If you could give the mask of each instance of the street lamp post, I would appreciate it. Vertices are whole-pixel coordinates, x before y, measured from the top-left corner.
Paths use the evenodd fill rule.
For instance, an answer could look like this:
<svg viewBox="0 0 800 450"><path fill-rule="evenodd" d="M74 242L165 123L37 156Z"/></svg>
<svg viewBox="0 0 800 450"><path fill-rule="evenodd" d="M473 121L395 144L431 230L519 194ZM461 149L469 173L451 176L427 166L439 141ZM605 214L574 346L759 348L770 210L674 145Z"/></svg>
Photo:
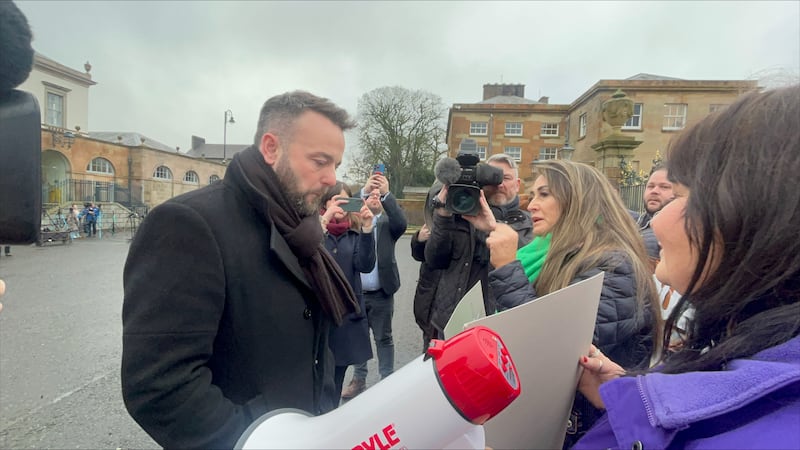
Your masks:
<svg viewBox="0 0 800 450"><path fill-rule="evenodd" d="M233 116L232 111L228 109L224 113L224 125L223 148L223 165L226 160L226 146L227 124L229 123L234 124L235 122Z"/></svg>
<svg viewBox="0 0 800 450"><path fill-rule="evenodd" d="M568 142L565 142L565 145L561 148L559 152L560 154L560 159L569 160L571 160L573 154L575 150Z"/></svg>

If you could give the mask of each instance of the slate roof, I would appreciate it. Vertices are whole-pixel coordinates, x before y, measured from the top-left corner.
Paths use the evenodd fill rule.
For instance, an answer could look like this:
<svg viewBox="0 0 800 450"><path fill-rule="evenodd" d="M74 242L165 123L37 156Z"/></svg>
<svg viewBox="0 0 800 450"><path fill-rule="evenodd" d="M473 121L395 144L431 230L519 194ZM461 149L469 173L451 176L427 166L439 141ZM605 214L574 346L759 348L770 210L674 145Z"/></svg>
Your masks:
<svg viewBox="0 0 800 450"><path fill-rule="evenodd" d="M196 158L216 159L223 160L223 144L203 144L195 148L189 150L186 154ZM225 157L229 160L237 153L249 147L250 144L245 145L239 144L226 144L225 149Z"/></svg>
<svg viewBox="0 0 800 450"><path fill-rule="evenodd" d="M680 81L680 78L669 77L661 75L650 74L644 73L640 73L626 79L627 80L676 80Z"/></svg>
<svg viewBox="0 0 800 450"><path fill-rule="evenodd" d="M137 147L142 146L153 149L176 153L176 149L137 132L125 132L104 131L100 132L89 132L88 134L89 138L116 144L119 143L118 136L122 137L122 145ZM143 138L145 139L144 143L140 140Z"/></svg>

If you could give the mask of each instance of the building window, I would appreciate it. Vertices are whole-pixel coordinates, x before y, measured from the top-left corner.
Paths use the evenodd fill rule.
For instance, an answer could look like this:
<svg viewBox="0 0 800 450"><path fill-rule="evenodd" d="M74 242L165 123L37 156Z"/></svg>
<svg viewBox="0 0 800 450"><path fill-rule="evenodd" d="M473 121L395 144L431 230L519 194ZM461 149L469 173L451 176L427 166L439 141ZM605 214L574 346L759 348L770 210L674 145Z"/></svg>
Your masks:
<svg viewBox="0 0 800 450"><path fill-rule="evenodd" d="M523 124L519 122L507 122L505 125L505 136L522 136L523 130Z"/></svg>
<svg viewBox="0 0 800 450"><path fill-rule="evenodd" d="M586 113L584 113L579 116L579 138L582 138L586 136L587 126L587 122Z"/></svg>
<svg viewBox="0 0 800 450"><path fill-rule="evenodd" d="M687 104L664 104L665 109L662 130L680 130L684 128L686 122Z"/></svg>
<svg viewBox="0 0 800 450"><path fill-rule="evenodd" d="M641 130L641 120L642 116L643 104L641 103L635 103L633 107L633 114L626 122L622 127L622 129L637 130Z"/></svg>
<svg viewBox="0 0 800 450"><path fill-rule="evenodd" d="M171 171L168 167L161 165L163 166L159 166L155 169L153 177L156 179L167 180L172 180L173 176Z"/></svg>
<svg viewBox="0 0 800 450"><path fill-rule="evenodd" d="M710 104L709 107L709 113L713 113L724 110L724 109L728 107L730 105L724 104Z"/></svg>
<svg viewBox="0 0 800 450"><path fill-rule="evenodd" d="M64 96L53 92L48 91L46 94L46 102L45 123L48 125L64 128Z"/></svg>
<svg viewBox="0 0 800 450"><path fill-rule="evenodd" d="M559 136L559 123L542 123L540 135L543 136Z"/></svg>
<svg viewBox="0 0 800 450"><path fill-rule="evenodd" d="M540 160L547 160L556 159L558 151L558 147L541 147L538 158Z"/></svg>
<svg viewBox="0 0 800 450"><path fill-rule="evenodd" d="M209 178L209 184L212 184L220 180L220 177L216 175L211 175Z"/></svg>
<svg viewBox="0 0 800 450"><path fill-rule="evenodd" d="M481 160L485 160L486 158L486 146L477 146L477 152L480 159Z"/></svg>
<svg viewBox="0 0 800 450"><path fill-rule="evenodd" d="M104 158L98 157L92 160L87 167L88 172L104 174L110 175L114 175L114 168L110 161Z"/></svg>
<svg viewBox="0 0 800 450"><path fill-rule="evenodd" d="M521 159L521 147L505 147L504 149L504 153L512 157L516 161L520 161Z"/></svg>
<svg viewBox="0 0 800 450"><path fill-rule="evenodd" d="M470 135L479 135L483 136L487 135L488 127L488 122L470 122Z"/></svg>
<svg viewBox="0 0 800 450"><path fill-rule="evenodd" d="M197 173L193 171L187 171L184 176L184 182L194 184L198 184L199 182L199 177Z"/></svg>

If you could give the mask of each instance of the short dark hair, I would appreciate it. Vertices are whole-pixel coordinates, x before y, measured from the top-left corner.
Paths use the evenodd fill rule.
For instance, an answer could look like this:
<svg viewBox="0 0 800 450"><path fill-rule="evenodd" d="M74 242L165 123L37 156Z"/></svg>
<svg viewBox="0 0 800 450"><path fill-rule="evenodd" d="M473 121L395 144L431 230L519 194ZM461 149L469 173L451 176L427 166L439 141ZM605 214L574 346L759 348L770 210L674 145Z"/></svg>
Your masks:
<svg viewBox="0 0 800 450"><path fill-rule="evenodd" d="M743 96L724 111L711 115L675 138L667 153L668 178L690 189L685 211L686 231L698 255L698 263L686 292L667 320L665 336L669 336L679 316L691 305L695 310L684 349L667 359L664 372L672 373L700 370L716 370L730 360L749 357L758 352L789 340L800 333L800 239L796 238L800 225L800 191L794 181L800 171L800 135L797 131L797 120L800 115L800 86L795 86ZM711 260L719 265L701 284L701 275Z"/></svg>
<svg viewBox="0 0 800 450"><path fill-rule="evenodd" d="M258 146L264 134L268 132L272 132L284 139L289 139L294 120L307 111L313 111L323 115L344 131L355 127L357 125L350 117L346 110L338 106L328 99L320 97L305 91L297 90L272 97L265 102L261 109L253 145Z"/></svg>
<svg viewBox="0 0 800 450"><path fill-rule="evenodd" d="M653 165L650 171L649 175L652 176L652 174L658 171L663 170L667 170L667 168L665 164L660 162Z"/></svg>

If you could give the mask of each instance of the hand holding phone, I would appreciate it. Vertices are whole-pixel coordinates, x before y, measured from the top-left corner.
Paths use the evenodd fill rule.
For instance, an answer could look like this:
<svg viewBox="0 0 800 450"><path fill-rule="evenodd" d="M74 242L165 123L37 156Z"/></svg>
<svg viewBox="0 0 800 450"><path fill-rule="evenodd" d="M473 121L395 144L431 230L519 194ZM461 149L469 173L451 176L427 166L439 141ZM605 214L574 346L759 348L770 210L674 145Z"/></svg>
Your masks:
<svg viewBox="0 0 800 450"><path fill-rule="evenodd" d="M352 197L348 198L343 198L339 200L347 200L339 205L344 211L349 212L359 212L363 206L364 202L362 198L356 197Z"/></svg>

